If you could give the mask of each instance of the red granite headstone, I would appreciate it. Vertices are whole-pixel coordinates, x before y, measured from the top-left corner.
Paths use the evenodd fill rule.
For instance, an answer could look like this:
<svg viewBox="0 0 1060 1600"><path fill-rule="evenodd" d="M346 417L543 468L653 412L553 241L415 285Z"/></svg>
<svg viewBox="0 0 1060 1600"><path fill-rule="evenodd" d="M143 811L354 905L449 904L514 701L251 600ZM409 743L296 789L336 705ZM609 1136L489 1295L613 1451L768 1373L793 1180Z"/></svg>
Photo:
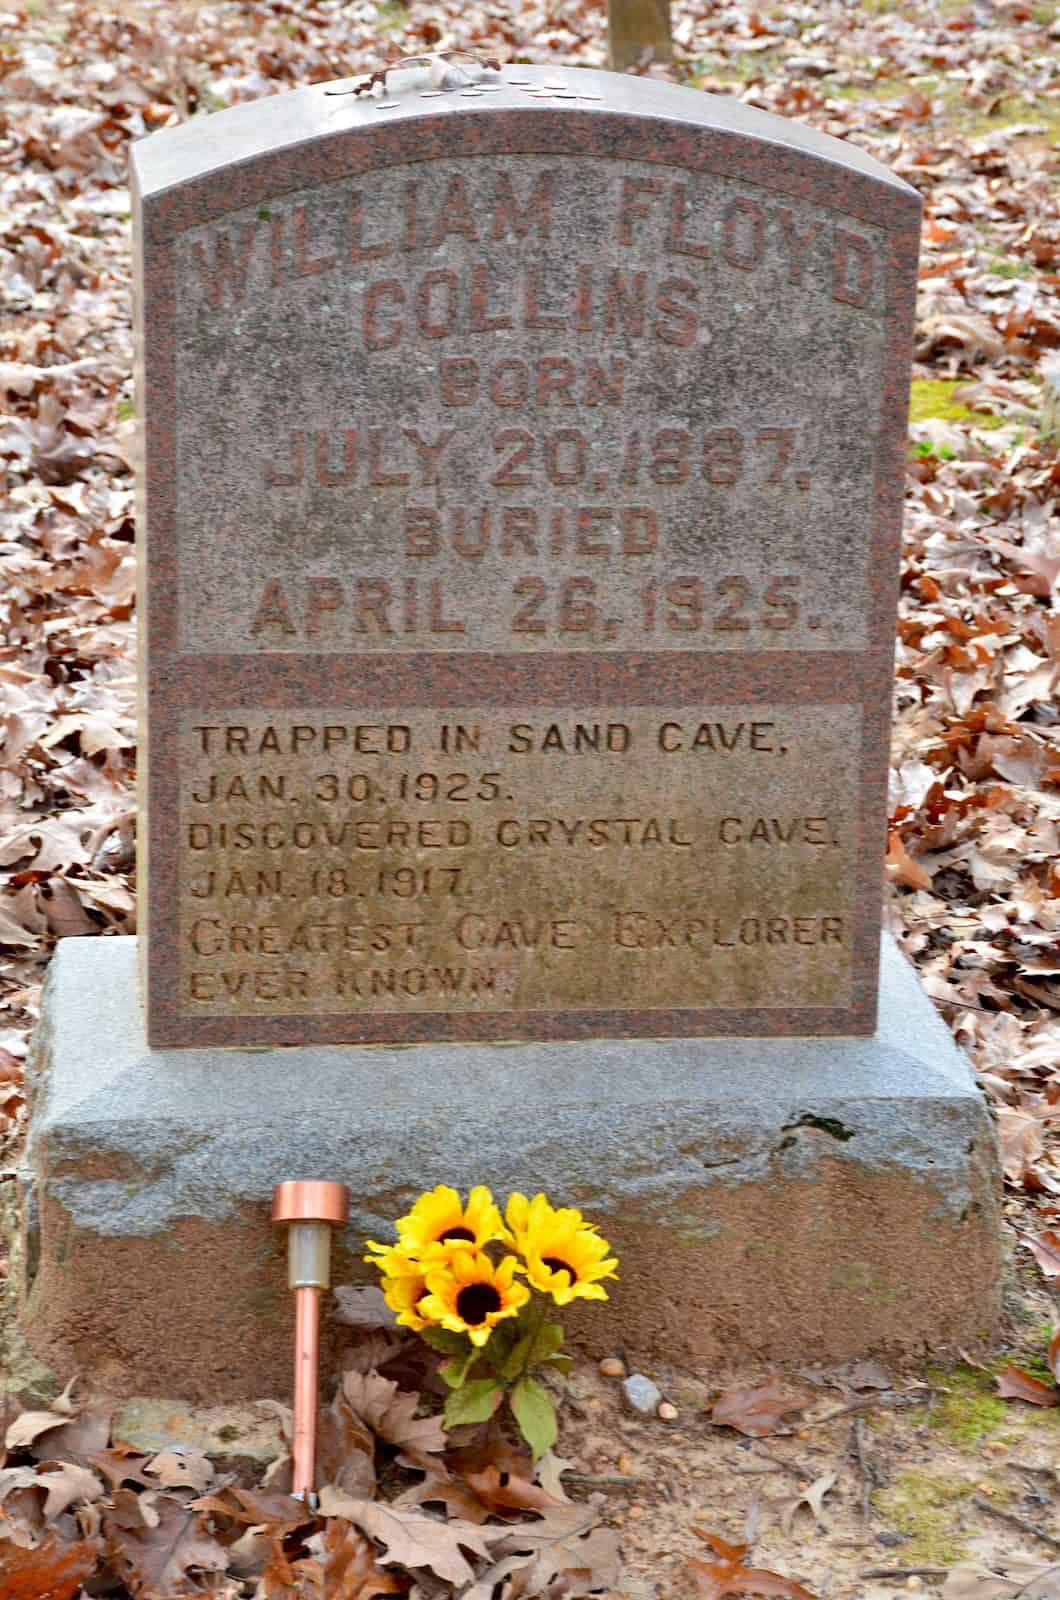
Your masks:
<svg viewBox="0 0 1060 1600"><path fill-rule="evenodd" d="M142 458L146 1002L153 1045L732 1034L866 1034L874 1024L897 553L919 206L917 194L856 148L702 93L603 73L525 68L490 79L487 93L390 93L382 103L312 87L153 136L134 147Z"/></svg>

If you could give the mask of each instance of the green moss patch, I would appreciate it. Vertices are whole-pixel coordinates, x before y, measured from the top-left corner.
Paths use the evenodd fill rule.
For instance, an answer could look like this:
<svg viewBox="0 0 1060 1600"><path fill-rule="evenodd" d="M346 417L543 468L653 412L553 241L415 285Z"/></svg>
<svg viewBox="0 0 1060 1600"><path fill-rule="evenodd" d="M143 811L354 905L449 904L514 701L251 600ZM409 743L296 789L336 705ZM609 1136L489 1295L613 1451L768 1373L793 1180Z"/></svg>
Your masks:
<svg viewBox="0 0 1060 1600"><path fill-rule="evenodd" d="M963 1364L950 1371L932 1369L928 1376L933 1387L944 1391L927 1414L927 1425L938 1430L949 1442L959 1446L973 1446L1000 1428L1011 1424L1010 1404L996 1395L993 1375Z"/></svg>
<svg viewBox="0 0 1060 1600"><path fill-rule="evenodd" d="M902 1563L946 1566L956 1565L965 1554L959 1522L960 1506L976 1491L974 1482L960 1478L948 1479L931 1472L911 1470L901 1473L889 1489L874 1492L872 1501L884 1521L896 1531L906 1535L908 1542L902 1546Z"/></svg>
<svg viewBox="0 0 1060 1600"><path fill-rule="evenodd" d="M909 420L914 424L933 419L948 421L968 421L985 428L1003 427L1009 419L976 411L953 398L957 389L967 384L968 379L916 379L911 383Z"/></svg>

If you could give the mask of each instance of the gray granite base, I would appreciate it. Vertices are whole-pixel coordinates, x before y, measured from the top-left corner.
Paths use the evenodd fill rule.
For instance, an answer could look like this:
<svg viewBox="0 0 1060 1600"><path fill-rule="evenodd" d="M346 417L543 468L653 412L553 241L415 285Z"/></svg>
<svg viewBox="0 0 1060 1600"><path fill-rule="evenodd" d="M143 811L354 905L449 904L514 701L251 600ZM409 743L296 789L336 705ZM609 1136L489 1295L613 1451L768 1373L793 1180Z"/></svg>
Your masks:
<svg viewBox="0 0 1060 1600"><path fill-rule="evenodd" d="M35 1356L62 1377L75 1370L105 1386L213 1403L286 1391L289 1333L282 1246L267 1218L272 1184L289 1177L341 1179L352 1187L352 1220L339 1252L339 1282L363 1277L361 1240L382 1237L420 1191L440 1182L537 1192L583 1207L602 1227L623 1262L610 1302L582 1313L575 1330L585 1348L694 1364L773 1363L937 1349L987 1339L996 1325L1000 1294L999 1172L994 1127L970 1069L890 938L884 940L878 1032L872 1038L624 1041L163 1051L146 1047L137 988L135 939L65 939L51 967L36 1044L31 1133L24 1179L21 1326ZM342 1331L331 1328L326 1361L340 1365Z"/></svg>

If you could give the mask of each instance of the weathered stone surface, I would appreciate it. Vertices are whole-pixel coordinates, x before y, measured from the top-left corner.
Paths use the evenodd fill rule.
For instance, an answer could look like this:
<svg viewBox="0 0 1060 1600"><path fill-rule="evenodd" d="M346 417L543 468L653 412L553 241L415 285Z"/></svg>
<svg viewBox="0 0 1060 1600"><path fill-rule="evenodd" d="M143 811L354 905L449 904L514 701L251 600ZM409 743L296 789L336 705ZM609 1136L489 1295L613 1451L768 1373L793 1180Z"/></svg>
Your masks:
<svg viewBox="0 0 1060 1600"><path fill-rule="evenodd" d="M650 1365L651 1354L687 1364L824 1360L972 1343L995 1326L999 1295L998 1170L994 1128L967 1065L892 943L885 941L879 1031L869 1039L583 1041L437 1047L303 1047L272 1051L151 1051L145 1041L135 982L135 940L70 939L60 943L48 982L38 1043L21 1292L24 1325L36 1355L64 1376L75 1369L119 1393L178 1395L213 1404L287 1393L291 1314L282 1243L268 1222L271 1185L287 1176L341 1179L353 1188L352 1223L339 1249L336 1282L364 1276L360 1240L382 1235L419 1192L439 1182L549 1193L585 1207L613 1242L623 1264L610 1303L574 1318L578 1341L596 1357L621 1346ZM339 1365L343 1330L326 1319L326 1367Z"/></svg>
<svg viewBox="0 0 1060 1600"><path fill-rule="evenodd" d="M245 1463L264 1468L287 1453L281 1423L274 1404L229 1405L197 1409L179 1400L134 1397L125 1401L115 1414L112 1432L113 1443L137 1451L157 1453L175 1447L197 1450L218 1461Z"/></svg>
<svg viewBox="0 0 1060 1600"><path fill-rule="evenodd" d="M628 1406L634 1411L645 1416L654 1416L662 1397L662 1392L653 1380L641 1373L635 1373L623 1380L623 1395Z"/></svg>
<svg viewBox="0 0 1060 1600"><path fill-rule="evenodd" d="M156 1046L402 1040L872 1033L877 986L879 881L918 196L860 150L737 104L665 84L577 70L520 68L473 92L422 100L411 80L396 81L384 107L318 85L153 136L134 146L143 445L146 928L148 1036Z"/></svg>

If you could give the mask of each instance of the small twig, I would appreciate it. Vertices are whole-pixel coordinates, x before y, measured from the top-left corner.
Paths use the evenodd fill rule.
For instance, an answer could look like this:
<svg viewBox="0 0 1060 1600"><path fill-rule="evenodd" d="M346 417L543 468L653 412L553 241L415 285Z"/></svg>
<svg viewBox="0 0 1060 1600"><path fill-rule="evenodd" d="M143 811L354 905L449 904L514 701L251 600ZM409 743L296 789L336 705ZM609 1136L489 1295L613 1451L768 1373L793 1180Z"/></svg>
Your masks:
<svg viewBox="0 0 1060 1600"><path fill-rule="evenodd" d="M640 1483L641 1479L635 1476L618 1474L588 1474L569 1472L564 1471L563 1476L565 1482L585 1485L600 1486L624 1486Z"/></svg>
<svg viewBox="0 0 1060 1600"><path fill-rule="evenodd" d="M870 1494L870 1479L864 1451L864 1419L859 1416L852 1420L852 1438L853 1452L857 1465L861 1487L860 1502L861 1517L863 1527L867 1528L871 1517Z"/></svg>
<svg viewBox="0 0 1060 1600"><path fill-rule="evenodd" d="M800 1488L808 1479L811 1483L817 1476L817 1471L800 1463L786 1461L779 1457L775 1456L756 1441L758 1450L770 1461L774 1463L777 1470L781 1470L796 1478L800 1484Z"/></svg>
<svg viewBox="0 0 1060 1600"><path fill-rule="evenodd" d="M933 1392L912 1394L903 1392L891 1393L884 1392L860 1397L844 1406L835 1409L819 1417L802 1419L800 1423L801 1428L819 1426L843 1416L880 1406L928 1403L933 1397Z"/></svg>
<svg viewBox="0 0 1060 1600"><path fill-rule="evenodd" d="M862 1570L858 1576L863 1579L880 1578L937 1577L947 1577L950 1569L934 1567L883 1567Z"/></svg>
<svg viewBox="0 0 1060 1600"><path fill-rule="evenodd" d="M727 1463L728 1469L738 1475L762 1476L778 1474L787 1469L778 1466L743 1466Z"/></svg>
<svg viewBox="0 0 1060 1600"><path fill-rule="evenodd" d="M1060 1565L1055 1564L1048 1567L1043 1571L1029 1578L1016 1592L1011 1600L1019 1600L1033 1584L1044 1583L1044 1581L1060 1571Z"/></svg>
<svg viewBox="0 0 1060 1600"><path fill-rule="evenodd" d="M1037 1538L1054 1550L1060 1551L1060 1539L1047 1532L1030 1520L1014 1512L993 1503L985 1497L976 1495L972 1501L979 1509L992 1513L995 1517L1008 1523Z"/></svg>

